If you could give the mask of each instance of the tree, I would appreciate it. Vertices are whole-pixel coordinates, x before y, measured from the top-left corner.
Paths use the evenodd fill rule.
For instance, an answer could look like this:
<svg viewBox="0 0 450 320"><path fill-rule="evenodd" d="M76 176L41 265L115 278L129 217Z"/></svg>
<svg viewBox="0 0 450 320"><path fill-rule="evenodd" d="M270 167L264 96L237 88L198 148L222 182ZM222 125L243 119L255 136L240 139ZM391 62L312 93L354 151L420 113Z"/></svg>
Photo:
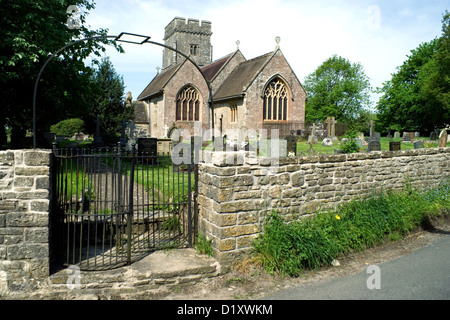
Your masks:
<svg viewBox="0 0 450 320"><path fill-rule="evenodd" d="M93 107L88 111L87 126L89 132L95 132L96 121L97 117L99 118L104 138L109 138L111 142L117 142L116 136L121 128L120 124L122 120L128 120L132 118L133 113L133 109L125 106L124 98L125 98L123 77L116 73L112 63L108 57L101 59L100 63L91 80L95 84L95 89L91 98L93 102Z"/></svg>
<svg viewBox="0 0 450 320"><path fill-rule="evenodd" d="M438 47L431 60L424 65L419 75L420 93L427 99L434 102L432 103L439 107L434 111L440 113L440 121L436 121L435 125L438 127L443 127L450 124L450 14L447 10L443 17L442 35L438 41Z"/></svg>
<svg viewBox="0 0 450 320"><path fill-rule="evenodd" d="M0 41L0 103L2 110L0 117L0 128L8 127L12 129L11 148L22 147L21 142L25 136L26 131L32 129L32 106L34 86L39 70L50 55L65 45L76 39L108 34L106 29L90 30L83 25L88 11L94 9L94 4L92 0L39 0L1 0L0 27L2 31L2 41ZM104 38L76 44L66 49L49 63L40 81L37 99L37 131L41 133L47 131L51 125L61 120L84 114L89 107L89 97L92 89L90 85L93 69L84 65L84 59L92 54L100 56L105 44L111 44L115 45L114 41ZM68 22L72 15L68 9L70 5L75 5L79 10L80 28L70 28ZM4 130L0 130L0 142L5 142L5 135ZM122 51L121 46L116 46L117 50Z"/></svg>
<svg viewBox="0 0 450 320"><path fill-rule="evenodd" d="M429 131L434 129L434 126L442 121L441 105L436 99L427 97L421 92L422 84L421 79L428 71L423 67L430 62L437 51L439 43L437 39L421 44L416 49L412 50L406 61L401 66L397 68L397 73L393 74L391 79L383 84L383 87L378 89L378 92L382 94L377 105L378 115L378 125L400 131L406 130L415 131Z"/></svg>
<svg viewBox="0 0 450 320"><path fill-rule="evenodd" d="M325 61L312 73L307 76L304 83L308 96L306 104L306 121L323 121L328 117L334 117L338 120L345 122L354 123L363 111L370 107L370 94L371 90L369 78L365 74L361 63L352 63L348 60L339 56L335 55Z"/></svg>

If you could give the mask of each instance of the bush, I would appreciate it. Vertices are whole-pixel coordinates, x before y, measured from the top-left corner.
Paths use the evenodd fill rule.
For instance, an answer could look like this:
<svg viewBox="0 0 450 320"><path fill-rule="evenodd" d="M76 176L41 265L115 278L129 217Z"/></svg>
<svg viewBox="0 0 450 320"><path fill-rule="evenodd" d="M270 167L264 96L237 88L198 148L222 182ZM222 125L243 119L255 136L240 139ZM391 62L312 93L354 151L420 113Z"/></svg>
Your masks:
<svg viewBox="0 0 450 320"><path fill-rule="evenodd" d="M348 130L344 136L344 138L347 140L342 144L341 148L344 152L345 153L355 153L359 152L359 146L356 142L355 140L357 137L357 132L353 130Z"/></svg>
<svg viewBox="0 0 450 320"><path fill-rule="evenodd" d="M67 137L71 137L76 134L81 132L85 130L84 129L85 125L83 120L78 118L71 118L73 119L69 119L63 120L54 125L53 124L50 128L51 132L57 135L59 135Z"/></svg>
<svg viewBox="0 0 450 320"><path fill-rule="evenodd" d="M319 267L328 265L341 254L359 251L379 245L387 240L399 240L418 227L432 216L439 215L445 210L450 209L450 178L436 188L421 192L415 190L408 185L402 192L387 191L382 194L365 199L357 199L343 205L333 211L316 213L312 218L305 218L300 221L285 223L280 216L273 211L264 225L264 231L254 242L254 248L262 264L269 273L279 272L286 275L297 276L305 269L315 269Z"/></svg>

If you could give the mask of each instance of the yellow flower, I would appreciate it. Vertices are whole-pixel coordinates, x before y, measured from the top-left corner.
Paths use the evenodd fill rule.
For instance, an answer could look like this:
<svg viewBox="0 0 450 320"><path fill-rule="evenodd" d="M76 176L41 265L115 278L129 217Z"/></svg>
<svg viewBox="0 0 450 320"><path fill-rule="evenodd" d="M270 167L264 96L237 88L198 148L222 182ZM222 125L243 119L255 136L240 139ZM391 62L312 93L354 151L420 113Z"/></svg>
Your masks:
<svg viewBox="0 0 450 320"><path fill-rule="evenodd" d="M339 220L341 219L339 215L336 214L335 217L338 221Z"/></svg>

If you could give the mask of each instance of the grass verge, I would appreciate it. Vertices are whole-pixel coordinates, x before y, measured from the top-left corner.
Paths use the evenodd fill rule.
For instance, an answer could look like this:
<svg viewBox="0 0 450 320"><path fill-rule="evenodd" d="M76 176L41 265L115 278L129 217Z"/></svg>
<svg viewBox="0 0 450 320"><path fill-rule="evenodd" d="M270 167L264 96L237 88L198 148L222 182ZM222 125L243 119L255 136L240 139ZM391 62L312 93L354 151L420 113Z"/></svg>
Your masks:
<svg viewBox="0 0 450 320"><path fill-rule="evenodd" d="M408 185L400 192L387 191L378 196L373 196L366 199L357 199L343 205L333 211L317 213L310 218L305 218L288 224L273 210L264 226L264 231L254 242L254 248L259 259L264 268L271 274L275 272L291 276L298 276L306 269L314 269L330 265L332 261L342 255L367 249L382 244L385 240L394 241L399 240L419 227L425 222L450 210L450 178L440 184L437 188L421 191L414 189Z"/></svg>

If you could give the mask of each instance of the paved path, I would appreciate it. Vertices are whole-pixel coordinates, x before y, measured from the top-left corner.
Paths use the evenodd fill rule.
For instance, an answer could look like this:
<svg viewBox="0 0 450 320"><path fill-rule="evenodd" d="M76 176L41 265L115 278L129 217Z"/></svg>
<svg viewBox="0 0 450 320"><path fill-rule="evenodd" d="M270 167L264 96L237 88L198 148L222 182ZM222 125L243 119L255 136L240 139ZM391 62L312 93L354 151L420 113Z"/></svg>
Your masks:
<svg viewBox="0 0 450 320"><path fill-rule="evenodd" d="M375 266L373 270L368 270L351 276L341 277L309 284L303 284L299 286L278 292L264 299L270 300L300 300L304 299L317 300L324 299L337 300L342 299L371 300L375 299L380 300L430 300L441 299L450 300L450 234L438 239L429 245L410 254ZM376 288L370 290L367 283ZM376 284L381 285L378 290Z"/></svg>

